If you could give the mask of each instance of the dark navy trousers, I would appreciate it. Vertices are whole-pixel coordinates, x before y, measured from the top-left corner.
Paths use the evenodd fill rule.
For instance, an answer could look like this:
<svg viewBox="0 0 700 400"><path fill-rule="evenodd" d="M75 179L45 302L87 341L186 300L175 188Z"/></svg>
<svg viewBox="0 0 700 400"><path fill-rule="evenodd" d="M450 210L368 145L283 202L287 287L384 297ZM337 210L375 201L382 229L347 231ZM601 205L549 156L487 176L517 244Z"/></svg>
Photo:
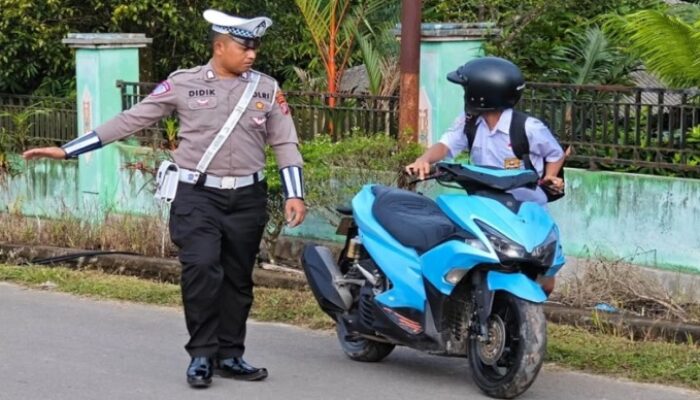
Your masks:
<svg viewBox="0 0 700 400"><path fill-rule="evenodd" d="M185 347L192 357L216 357L220 358L241 357L245 349L246 323L253 300L253 289L252 272L267 219L267 183L263 181L238 189L216 189L180 182L175 200L171 205L169 225L171 239L179 249L179 259L182 266L181 285L186 324L191 338Z"/></svg>

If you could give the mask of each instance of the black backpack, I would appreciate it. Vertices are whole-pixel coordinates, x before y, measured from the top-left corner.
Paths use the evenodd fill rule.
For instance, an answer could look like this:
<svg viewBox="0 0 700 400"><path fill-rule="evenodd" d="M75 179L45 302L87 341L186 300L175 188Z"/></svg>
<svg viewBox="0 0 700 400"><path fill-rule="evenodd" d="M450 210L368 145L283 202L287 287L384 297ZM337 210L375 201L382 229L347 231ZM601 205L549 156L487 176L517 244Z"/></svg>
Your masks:
<svg viewBox="0 0 700 400"><path fill-rule="evenodd" d="M525 129L525 123L529 115L519 111L513 110L510 128L510 137L512 149L516 157L524 162L526 168L530 169L537 172L530 159L529 154L529 143ZM464 134L466 135L468 143L468 148L471 148L476 135L476 126L477 116L471 116L467 113L464 129ZM565 195L563 191L559 193L552 192L547 186L540 185L546 195L548 202L552 202L561 198ZM564 180L564 168L562 167L558 173L558 177ZM546 169L547 162L543 161Z"/></svg>

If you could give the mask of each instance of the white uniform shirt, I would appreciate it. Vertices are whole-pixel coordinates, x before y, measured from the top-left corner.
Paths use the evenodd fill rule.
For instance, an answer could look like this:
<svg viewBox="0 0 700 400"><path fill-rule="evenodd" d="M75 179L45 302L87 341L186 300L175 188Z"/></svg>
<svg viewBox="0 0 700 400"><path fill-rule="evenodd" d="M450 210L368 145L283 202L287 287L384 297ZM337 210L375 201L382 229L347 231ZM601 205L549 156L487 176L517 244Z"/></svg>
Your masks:
<svg viewBox="0 0 700 400"><path fill-rule="evenodd" d="M471 147L470 154L471 161L474 165L500 168L504 168L506 159L516 158L510 144L510 127L513 113L513 109L505 109L502 114L494 130L491 131L482 117L478 117L476 124L476 133L474 143ZM525 129L529 144L531 161L539 176L543 175L544 161L551 162L560 161L564 155L563 150L550 131L541 121L532 117L528 117L525 124ZM461 152L468 149L469 145L464 130L466 117L463 111L439 141L449 148L450 157L455 157ZM542 189L538 187L535 191L524 187L508 191L519 201L533 201L543 205L547 205L547 198ZM521 169L526 169L525 164L521 163Z"/></svg>

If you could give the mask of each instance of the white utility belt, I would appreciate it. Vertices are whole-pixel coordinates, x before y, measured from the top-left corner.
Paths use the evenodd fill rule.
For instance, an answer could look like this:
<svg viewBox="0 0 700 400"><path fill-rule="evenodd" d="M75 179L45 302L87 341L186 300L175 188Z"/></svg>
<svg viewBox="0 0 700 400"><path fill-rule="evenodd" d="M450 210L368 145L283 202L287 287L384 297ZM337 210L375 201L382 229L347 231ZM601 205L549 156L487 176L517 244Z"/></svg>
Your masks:
<svg viewBox="0 0 700 400"><path fill-rule="evenodd" d="M202 186L219 189L237 189L249 186L261 181L264 179L264 175L262 171L259 171L253 174L245 176L226 176L222 177L206 174L206 178ZM196 171L190 170L179 167L179 181L191 184L196 184L201 174Z"/></svg>

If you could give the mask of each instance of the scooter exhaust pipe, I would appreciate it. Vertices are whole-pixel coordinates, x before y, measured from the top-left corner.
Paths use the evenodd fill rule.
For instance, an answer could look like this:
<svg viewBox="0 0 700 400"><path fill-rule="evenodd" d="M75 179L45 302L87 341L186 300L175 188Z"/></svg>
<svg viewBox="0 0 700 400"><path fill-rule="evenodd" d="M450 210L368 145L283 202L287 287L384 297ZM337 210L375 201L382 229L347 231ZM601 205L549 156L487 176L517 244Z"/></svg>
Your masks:
<svg viewBox="0 0 700 400"><path fill-rule="evenodd" d="M338 267L330 250L326 247L313 244L309 244L304 247L302 258L302 265L309 285L322 310L336 320L338 314L348 310L352 303L352 296L346 285L342 283L343 275Z"/></svg>

